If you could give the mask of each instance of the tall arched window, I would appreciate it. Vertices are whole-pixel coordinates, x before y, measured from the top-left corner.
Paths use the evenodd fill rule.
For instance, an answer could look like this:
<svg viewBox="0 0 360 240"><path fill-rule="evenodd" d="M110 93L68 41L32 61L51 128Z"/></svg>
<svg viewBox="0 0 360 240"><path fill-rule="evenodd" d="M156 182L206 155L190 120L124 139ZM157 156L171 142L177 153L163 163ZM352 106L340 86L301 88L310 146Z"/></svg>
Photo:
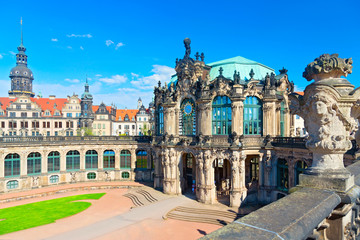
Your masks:
<svg viewBox="0 0 360 240"><path fill-rule="evenodd" d="M250 161L250 180L253 181L258 181L259 179L259 157L253 157Z"/></svg>
<svg viewBox="0 0 360 240"><path fill-rule="evenodd" d="M84 110L88 110L88 106L85 102L84 106Z"/></svg>
<svg viewBox="0 0 360 240"><path fill-rule="evenodd" d="M226 96L218 96L214 98L212 105L212 134L215 135L226 135L231 134L231 124L232 120L231 105L231 99Z"/></svg>
<svg viewBox="0 0 360 240"><path fill-rule="evenodd" d="M286 160L284 159L278 159L277 166L277 185L278 189L282 191L287 192L289 188L288 179L289 178L288 171L288 164Z"/></svg>
<svg viewBox="0 0 360 240"><path fill-rule="evenodd" d="M125 169L130 169L131 167L131 155L130 151L126 150L122 150L120 154L120 168Z"/></svg>
<svg viewBox="0 0 360 240"><path fill-rule="evenodd" d="M86 169L97 169L98 167L98 153L94 150L87 150L85 156L85 165Z"/></svg>
<svg viewBox="0 0 360 240"><path fill-rule="evenodd" d="M191 99L185 99L182 103L180 109L181 110L179 122L179 134L182 135L196 135L196 122L195 105L194 101Z"/></svg>
<svg viewBox="0 0 360 240"><path fill-rule="evenodd" d="M283 138L285 135L285 105L284 101L281 102L280 111L280 134Z"/></svg>
<svg viewBox="0 0 360 240"><path fill-rule="evenodd" d="M27 174L37 174L41 173L41 154L37 152L33 152L29 154L27 158Z"/></svg>
<svg viewBox="0 0 360 240"><path fill-rule="evenodd" d="M48 154L48 172L56 172L60 171L60 153L57 151L53 151Z"/></svg>
<svg viewBox="0 0 360 240"><path fill-rule="evenodd" d="M66 169L69 171L75 170L79 170L80 168L80 153L78 151L74 150L70 151L66 154Z"/></svg>
<svg viewBox="0 0 360 240"><path fill-rule="evenodd" d="M262 105L261 101L256 97L252 96L251 97L247 97L244 102L244 116L243 120L244 128L244 134L247 135L262 135Z"/></svg>
<svg viewBox="0 0 360 240"><path fill-rule="evenodd" d="M9 154L5 157L4 166L4 176L7 177L12 177L19 176L20 174L20 157L19 155L15 153L16 154Z"/></svg>
<svg viewBox="0 0 360 240"><path fill-rule="evenodd" d="M139 169L147 169L147 152L144 150L139 150L136 155L136 168Z"/></svg>
<svg viewBox="0 0 360 240"><path fill-rule="evenodd" d="M304 161L297 161L295 165L295 185L298 185L299 183L299 175L302 173L304 173L305 169L309 167L307 165Z"/></svg>
<svg viewBox="0 0 360 240"><path fill-rule="evenodd" d="M115 152L112 150L105 150L103 156L103 162L104 160L103 165L104 169L111 169L115 168Z"/></svg>
<svg viewBox="0 0 360 240"><path fill-rule="evenodd" d="M160 105L159 104L157 111L157 135L162 135L164 132L164 118L163 107Z"/></svg>

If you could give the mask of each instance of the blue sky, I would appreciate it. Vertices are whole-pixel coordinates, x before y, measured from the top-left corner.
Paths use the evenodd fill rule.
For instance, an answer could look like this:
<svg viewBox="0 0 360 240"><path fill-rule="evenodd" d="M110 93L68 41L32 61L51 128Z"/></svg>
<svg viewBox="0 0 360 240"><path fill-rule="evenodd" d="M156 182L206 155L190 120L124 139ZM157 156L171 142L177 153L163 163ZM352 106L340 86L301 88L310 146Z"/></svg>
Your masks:
<svg viewBox="0 0 360 240"><path fill-rule="evenodd" d="M159 81L168 82L174 71L175 59L184 57L183 39L187 37L191 38L192 55L198 51L205 53L205 62L209 63L236 56L241 56L264 64L277 70L283 67L288 69L289 78L295 82L297 89L302 90L308 83L301 75L307 64L323 53L339 53L340 57L353 58L353 73L346 78L357 87L360 74L360 1L172 1L96 1L8 1L0 0L0 96L6 96L10 86L9 71L15 64L15 54L20 41L20 18L23 18L24 45L27 49L29 67L34 73L34 93L41 92L44 97L53 94L60 98L75 93L80 95L83 91L83 84L87 74L90 85L90 90L94 95L94 103L98 104L103 101L107 104L115 103L119 108L136 108L138 96L143 99L145 106L151 101L154 84Z"/></svg>

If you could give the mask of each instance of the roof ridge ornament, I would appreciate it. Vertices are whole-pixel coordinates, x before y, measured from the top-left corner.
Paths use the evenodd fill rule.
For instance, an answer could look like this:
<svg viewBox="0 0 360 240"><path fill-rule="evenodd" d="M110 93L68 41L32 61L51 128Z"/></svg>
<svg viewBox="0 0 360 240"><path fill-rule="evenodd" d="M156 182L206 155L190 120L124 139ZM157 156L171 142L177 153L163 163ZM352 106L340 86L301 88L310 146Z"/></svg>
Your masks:
<svg viewBox="0 0 360 240"><path fill-rule="evenodd" d="M323 54L312 62L308 64L303 73L303 77L307 79L307 81L311 81L313 79L317 81L330 78L341 78L341 76L347 77L347 75L352 73L352 65L353 61L352 58L338 58L339 54Z"/></svg>
<svg viewBox="0 0 360 240"><path fill-rule="evenodd" d="M222 75L223 71L223 68L221 66L219 69L219 76L223 77L223 73Z"/></svg>
<svg viewBox="0 0 360 240"><path fill-rule="evenodd" d="M201 61L204 62L204 58L205 58L203 51L200 56Z"/></svg>
<svg viewBox="0 0 360 240"><path fill-rule="evenodd" d="M255 74L252 68L249 74L251 80L252 78L253 80L253 78Z"/></svg>

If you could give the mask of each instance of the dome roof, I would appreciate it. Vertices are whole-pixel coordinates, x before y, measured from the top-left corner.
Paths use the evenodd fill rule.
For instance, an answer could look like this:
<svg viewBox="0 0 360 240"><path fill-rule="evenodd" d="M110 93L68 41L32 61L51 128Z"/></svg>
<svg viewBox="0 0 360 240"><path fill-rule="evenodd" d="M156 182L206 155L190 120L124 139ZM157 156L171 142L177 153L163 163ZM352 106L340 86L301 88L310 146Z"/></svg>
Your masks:
<svg viewBox="0 0 360 240"><path fill-rule="evenodd" d="M81 99L93 99L92 94L91 94L88 92L84 92L81 97Z"/></svg>
<svg viewBox="0 0 360 240"><path fill-rule="evenodd" d="M10 77L19 77L30 78L32 80L34 79L33 74L33 72L28 68L24 65L18 65L11 69L10 73Z"/></svg>

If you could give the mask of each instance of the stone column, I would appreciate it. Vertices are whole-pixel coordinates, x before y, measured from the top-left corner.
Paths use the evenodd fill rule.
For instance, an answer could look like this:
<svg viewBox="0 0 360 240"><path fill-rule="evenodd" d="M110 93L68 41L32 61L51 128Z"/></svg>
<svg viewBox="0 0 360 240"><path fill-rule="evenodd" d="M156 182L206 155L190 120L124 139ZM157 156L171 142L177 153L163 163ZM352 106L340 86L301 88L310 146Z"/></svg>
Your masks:
<svg viewBox="0 0 360 240"><path fill-rule="evenodd" d="M82 148L79 150L80 158L80 171L85 171L85 159L86 149Z"/></svg>
<svg viewBox="0 0 360 240"><path fill-rule="evenodd" d="M277 130L276 123L279 121L276 121L276 114L275 103L271 102L264 102L263 107L263 136L269 135L273 136L276 135L276 128Z"/></svg>
<svg viewBox="0 0 360 240"><path fill-rule="evenodd" d="M232 133L235 132L239 137L239 135L243 135L243 101L239 100L234 100L232 103L231 108L232 106Z"/></svg>
<svg viewBox="0 0 360 240"><path fill-rule="evenodd" d="M230 159L231 162L232 178L230 197L230 206L233 207L240 207L242 202L244 201L247 193L247 190L245 186L245 163L246 155L237 151L234 151Z"/></svg>
<svg viewBox="0 0 360 240"><path fill-rule="evenodd" d="M62 172L66 172L66 155L67 151L65 150L61 150L59 151L60 153L60 171Z"/></svg>
<svg viewBox="0 0 360 240"><path fill-rule="evenodd" d="M203 164L204 170L204 203L209 204L214 204L216 201L216 187L214 183L214 170L212 166L214 158L213 154L210 150L206 150L204 153L204 166Z"/></svg>
<svg viewBox="0 0 360 240"><path fill-rule="evenodd" d="M136 167L136 149L132 149L130 150L131 154L131 176L130 180L134 181L135 179L135 173L134 171Z"/></svg>
<svg viewBox="0 0 360 240"><path fill-rule="evenodd" d="M101 148L102 149L99 149L97 150L98 154L98 168L101 172L103 169L103 155L105 150Z"/></svg>
<svg viewBox="0 0 360 240"><path fill-rule="evenodd" d="M209 102L198 103L198 117L197 124L199 133L201 133L204 135L212 135L212 120L211 103Z"/></svg>
<svg viewBox="0 0 360 240"><path fill-rule="evenodd" d="M43 174L47 174L48 170L48 155L49 151L47 150L43 150L39 153L41 153L41 173Z"/></svg>
<svg viewBox="0 0 360 240"><path fill-rule="evenodd" d="M21 177L26 177L27 175L27 157L30 152L26 152L24 151L19 154L20 156L20 173Z"/></svg>
<svg viewBox="0 0 360 240"><path fill-rule="evenodd" d="M4 178L4 173L5 175L4 170L4 165L6 154L5 155L3 151L0 151L0 179L3 178ZM0 188L1 190L1 186Z"/></svg>

